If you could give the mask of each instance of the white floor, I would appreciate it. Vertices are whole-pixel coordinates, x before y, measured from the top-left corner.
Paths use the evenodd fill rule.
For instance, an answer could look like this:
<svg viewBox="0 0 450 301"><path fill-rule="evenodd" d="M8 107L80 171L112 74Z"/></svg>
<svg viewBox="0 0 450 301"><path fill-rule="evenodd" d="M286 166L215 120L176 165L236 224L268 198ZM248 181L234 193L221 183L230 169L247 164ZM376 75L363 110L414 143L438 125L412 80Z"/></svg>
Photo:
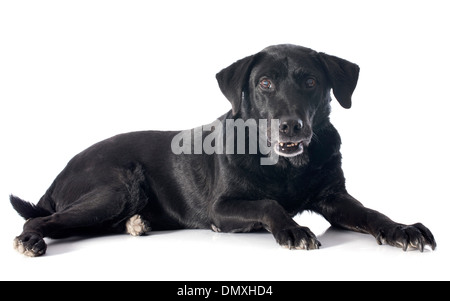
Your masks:
<svg viewBox="0 0 450 301"><path fill-rule="evenodd" d="M270 233L245 233L239 234L217 233L207 230L185 230L156 232L144 237L134 237L127 235L85 238L71 238L59 240L48 239L47 255L36 258L27 258L12 249L12 237L0 237L1 265L0 280L206 280L410 280L449 280L450 263L448 253L448 240L442 231L438 232L438 248L433 252L427 249L422 253L415 251L404 252L400 249L384 245L379 247L372 236L327 228L327 224L321 217L307 213L297 219L304 225L308 225L317 235L322 244L321 249L312 251L288 250L277 245Z"/></svg>

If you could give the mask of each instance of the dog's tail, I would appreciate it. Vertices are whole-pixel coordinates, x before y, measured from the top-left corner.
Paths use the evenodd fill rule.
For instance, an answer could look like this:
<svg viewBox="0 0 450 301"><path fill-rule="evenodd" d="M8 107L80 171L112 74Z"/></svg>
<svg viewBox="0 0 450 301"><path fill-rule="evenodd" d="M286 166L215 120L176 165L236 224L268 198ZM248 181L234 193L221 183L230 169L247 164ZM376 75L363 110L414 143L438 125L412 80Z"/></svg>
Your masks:
<svg viewBox="0 0 450 301"><path fill-rule="evenodd" d="M29 218L42 217L47 216L52 214L51 212L39 206L23 200L13 195L10 195L10 201L13 207L19 214L21 216L26 220L31 219Z"/></svg>

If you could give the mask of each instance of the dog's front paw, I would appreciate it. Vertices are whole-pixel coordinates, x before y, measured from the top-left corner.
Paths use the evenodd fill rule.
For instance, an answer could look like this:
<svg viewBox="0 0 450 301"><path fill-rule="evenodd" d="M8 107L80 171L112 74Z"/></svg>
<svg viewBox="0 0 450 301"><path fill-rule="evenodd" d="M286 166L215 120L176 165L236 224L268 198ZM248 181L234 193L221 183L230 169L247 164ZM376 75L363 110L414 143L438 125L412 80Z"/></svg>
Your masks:
<svg viewBox="0 0 450 301"><path fill-rule="evenodd" d="M35 233L24 233L14 239L13 246L18 252L27 256L34 257L39 256L45 254L47 247L45 242L43 238L39 235Z"/></svg>
<svg viewBox="0 0 450 301"><path fill-rule="evenodd" d="M321 244L316 237L307 227L302 227L298 226L296 227L291 227L276 231L273 234L277 242L282 246L291 249L301 249L305 250L318 249L321 245Z"/></svg>
<svg viewBox="0 0 450 301"><path fill-rule="evenodd" d="M386 227L381 229L376 237L378 244L383 244L383 243L398 247L400 247L405 251L409 248L413 249L417 249L423 252L425 246L429 245L433 251L436 247L436 242L430 230L420 223L415 224L411 225L396 224L393 226Z"/></svg>

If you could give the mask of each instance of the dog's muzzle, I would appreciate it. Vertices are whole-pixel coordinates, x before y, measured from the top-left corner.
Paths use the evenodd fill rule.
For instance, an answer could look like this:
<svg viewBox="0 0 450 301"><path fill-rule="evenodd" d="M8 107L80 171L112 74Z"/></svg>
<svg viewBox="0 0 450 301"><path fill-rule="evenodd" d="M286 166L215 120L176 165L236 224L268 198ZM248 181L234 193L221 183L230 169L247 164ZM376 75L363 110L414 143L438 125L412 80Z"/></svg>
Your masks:
<svg viewBox="0 0 450 301"><path fill-rule="evenodd" d="M303 141L298 141L300 142L280 142L275 145L275 151L278 155L286 157L291 157L299 155L303 152L304 148Z"/></svg>
<svg viewBox="0 0 450 301"><path fill-rule="evenodd" d="M274 151L280 156L289 157L293 157L299 155L303 153L305 147L309 144L311 138L309 133L312 131L306 129L302 120L297 118L280 118L279 132L279 136L278 141L274 146Z"/></svg>

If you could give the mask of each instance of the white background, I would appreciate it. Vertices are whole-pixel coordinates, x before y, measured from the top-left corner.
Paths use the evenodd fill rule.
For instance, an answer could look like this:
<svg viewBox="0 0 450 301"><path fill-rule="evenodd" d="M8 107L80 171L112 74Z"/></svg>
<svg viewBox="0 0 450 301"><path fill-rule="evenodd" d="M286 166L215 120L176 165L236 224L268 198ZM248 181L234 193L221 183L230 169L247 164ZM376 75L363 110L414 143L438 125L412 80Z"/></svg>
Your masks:
<svg viewBox="0 0 450 301"><path fill-rule="evenodd" d="M0 1L0 253L0 280L355 280L449 280L450 260L449 217L449 138L448 112L450 105L448 91L450 62L448 1L263 1L96 1ZM401 223L422 222L434 232L438 245L436 251L407 252L388 246L378 246L372 236L328 229L329 224L319 216L306 213L296 220L314 231L323 245L319 251L289 251L278 246L270 234L220 234L207 230L191 230L160 232L139 238L122 235L84 239L47 240L49 246L45 257L27 258L12 249L12 239L21 232L23 221L10 206L8 196L11 192L35 204L70 158L93 143L118 133L150 129L186 129L210 122L231 108L215 82L215 73L242 57L255 53L267 46L280 43L298 44L344 58L358 64L361 68L360 79L353 97L353 107L347 111L333 101L332 121L342 135L343 165L349 192L369 207L380 211Z"/></svg>

